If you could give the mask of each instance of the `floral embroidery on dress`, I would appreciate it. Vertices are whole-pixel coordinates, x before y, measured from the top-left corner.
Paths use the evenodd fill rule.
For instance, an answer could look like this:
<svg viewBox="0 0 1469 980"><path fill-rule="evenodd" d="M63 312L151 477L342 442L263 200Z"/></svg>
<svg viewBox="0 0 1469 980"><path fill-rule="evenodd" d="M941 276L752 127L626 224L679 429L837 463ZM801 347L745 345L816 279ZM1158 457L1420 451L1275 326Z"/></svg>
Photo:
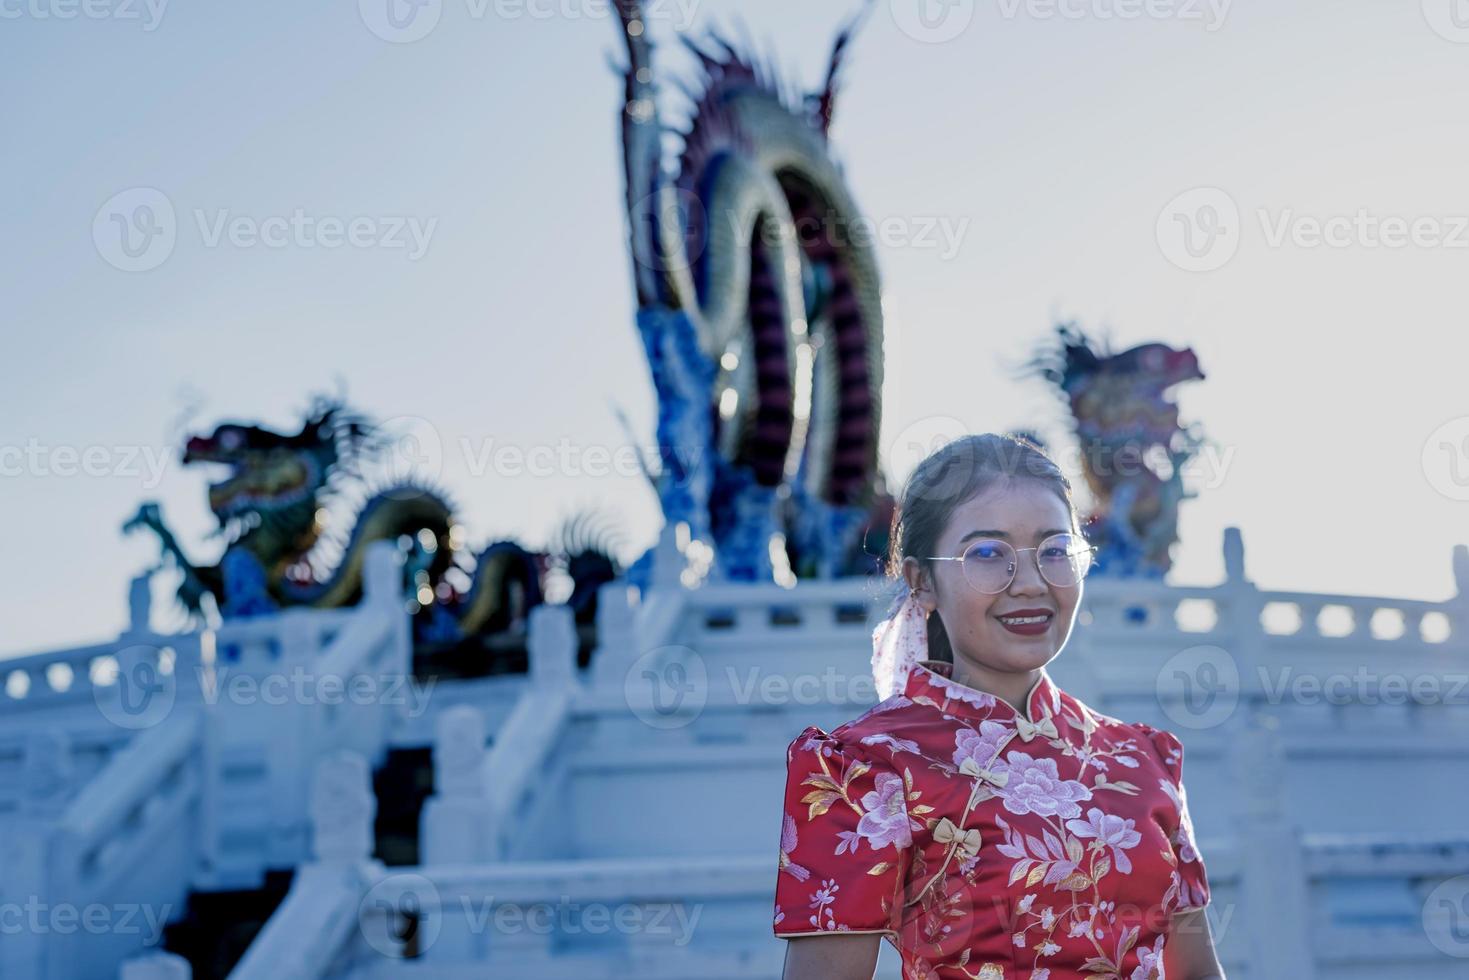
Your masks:
<svg viewBox="0 0 1469 980"><path fill-rule="evenodd" d="M967 728L960 729L955 735L954 766L962 768L966 761L973 762L976 768L981 769L989 765L990 761L997 757L1009 733L1009 728L996 722L986 721L980 723L978 731Z"/></svg>
<svg viewBox="0 0 1469 980"><path fill-rule="evenodd" d="M1076 801L1091 799L1091 791L1078 780L1060 778L1056 761L1048 758L1036 759L1021 751L1008 752L1005 763L996 763L992 768L1006 773L1010 779L997 792L1010 812L1019 815L1029 813L1051 816L1072 817L1079 815L1081 811Z"/></svg>
<svg viewBox="0 0 1469 980"><path fill-rule="evenodd" d="M868 745L883 745L895 751L904 751L916 754L919 750L917 743L907 739L900 739L886 733L881 733L874 735L866 736L861 739L861 744Z"/></svg>
<svg viewBox="0 0 1469 980"><path fill-rule="evenodd" d="M938 677L936 684L948 698L962 701L980 708L989 708L994 706L997 700L994 695L952 682L946 678Z"/></svg>
<svg viewBox="0 0 1469 980"><path fill-rule="evenodd" d="M1169 732L1101 715L1055 686L1043 672L1022 708L947 679L948 665L924 660L910 670L900 693L830 733L811 726L790 742L774 923L777 937L841 931L882 933L902 954L904 980L1161 980L1168 913L1207 906L1210 890L1182 791L1182 744ZM786 913L796 906L810 910L800 917Z"/></svg>
<svg viewBox="0 0 1469 980"><path fill-rule="evenodd" d="M857 835L867 839L874 850L893 844L901 848L911 846L911 836L904 796L905 789L902 778L892 772L882 772L875 776L875 789L865 794L860 801L867 811L857 824Z"/></svg>
<svg viewBox="0 0 1469 980"><path fill-rule="evenodd" d="M1141 835L1133 829L1135 821L1104 813L1098 808L1088 808L1086 821L1075 819L1068 821L1066 826L1077 838L1092 838L1110 849L1114 867L1123 874L1131 872L1132 866L1125 851L1141 842Z"/></svg>

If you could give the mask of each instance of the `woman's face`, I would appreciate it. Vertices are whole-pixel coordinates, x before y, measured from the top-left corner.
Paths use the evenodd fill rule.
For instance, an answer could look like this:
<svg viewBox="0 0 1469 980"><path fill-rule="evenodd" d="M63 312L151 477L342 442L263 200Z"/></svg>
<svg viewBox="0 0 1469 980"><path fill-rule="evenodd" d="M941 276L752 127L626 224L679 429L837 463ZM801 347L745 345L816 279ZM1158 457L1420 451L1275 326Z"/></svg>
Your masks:
<svg viewBox="0 0 1469 980"><path fill-rule="evenodd" d="M937 541L936 556L960 556L976 538L991 538L1005 541L1018 551L1015 577L1006 590L996 594L984 594L968 584L960 561L933 562L935 583L919 583L919 598L926 608L938 612L952 645L957 668L962 660L985 670L1019 674L1045 665L1059 653L1069 636L1084 586L1055 587L1039 574L1034 550L1044 539L1057 532L1074 533L1068 508L1056 492L1040 483L1019 480L969 500L957 508ZM1010 631L998 618L1027 610L1045 610L1051 616L1043 632L1028 636ZM910 567L910 585L918 577Z"/></svg>

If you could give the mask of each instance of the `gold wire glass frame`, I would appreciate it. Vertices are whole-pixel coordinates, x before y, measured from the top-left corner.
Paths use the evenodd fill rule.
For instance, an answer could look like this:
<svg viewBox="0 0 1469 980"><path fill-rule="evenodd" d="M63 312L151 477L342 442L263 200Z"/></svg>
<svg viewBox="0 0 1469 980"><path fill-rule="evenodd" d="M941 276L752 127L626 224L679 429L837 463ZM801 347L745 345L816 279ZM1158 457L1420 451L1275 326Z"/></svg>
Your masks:
<svg viewBox="0 0 1469 980"><path fill-rule="evenodd" d="M1072 571L1062 577L1075 579L1071 581L1057 581L1049 575L1040 557L1042 550L1059 539L1065 540L1084 541L1080 536L1068 532L1049 536L1036 547L1016 549L1006 542L998 539L979 539L971 543L960 556L928 556L931 561L959 561L967 583L982 594L998 594L1007 590L1013 582L1018 569L1019 552L1034 551L1036 566L1043 580L1058 588L1065 588L1079 585L1093 567L1093 558L1098 546L1086 545L1080 548L1070 547L1065 553ZM973 552L982 547L998 547L1002 555L1008 552L1009 576L999 589L988 590L976 585L971 573L971 564L967 560Z"/></svg>

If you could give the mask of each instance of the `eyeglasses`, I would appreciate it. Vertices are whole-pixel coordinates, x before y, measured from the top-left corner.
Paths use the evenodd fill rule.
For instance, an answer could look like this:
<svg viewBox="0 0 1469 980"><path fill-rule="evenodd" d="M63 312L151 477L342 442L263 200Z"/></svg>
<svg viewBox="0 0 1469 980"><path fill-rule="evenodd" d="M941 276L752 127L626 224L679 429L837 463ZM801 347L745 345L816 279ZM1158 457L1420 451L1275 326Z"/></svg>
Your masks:
<svg viewBox="0 0 1469 980"><path fill-rule="evenodd" d="M931 556L929 560L960 561L963 573L970 586L984 594L997 594L1006 591L1014 579L1018 566L1018 552L1034 551L1038 570L1045 581L1058 588L1070 587L1079 584L1091 569L1096 546L1089 545L1078 535L1063 533L1045 538L1038 547L1017 549L999 539L979 539L970 544L961 557Z"/></svg>

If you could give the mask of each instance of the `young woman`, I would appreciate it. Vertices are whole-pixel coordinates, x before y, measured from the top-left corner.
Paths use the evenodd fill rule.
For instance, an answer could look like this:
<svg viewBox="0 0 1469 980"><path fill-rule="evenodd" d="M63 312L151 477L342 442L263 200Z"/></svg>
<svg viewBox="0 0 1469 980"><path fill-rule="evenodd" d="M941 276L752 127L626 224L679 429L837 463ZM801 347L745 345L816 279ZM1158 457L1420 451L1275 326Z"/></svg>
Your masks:
<svg viewBox="0 0 1469 980"><path fill-rule="evenodd" d="M1057 686L1046 672L1070 634L1093 553L1079 532L1069 481L1036 444L1021 438L984 433L950 443L923 460L909 480L894 518L888 569L906 585L897 611L874 631L873 670L882 702L829 733L810 725L790 743L774 916L775 935L789 939L783 980L871 980L883 936L900 951L905 980L1224 980L1204 910L1211 896L1203 861L1195 844L1182 781L1182 744L1167 731L1102 715Z"/></svg>

